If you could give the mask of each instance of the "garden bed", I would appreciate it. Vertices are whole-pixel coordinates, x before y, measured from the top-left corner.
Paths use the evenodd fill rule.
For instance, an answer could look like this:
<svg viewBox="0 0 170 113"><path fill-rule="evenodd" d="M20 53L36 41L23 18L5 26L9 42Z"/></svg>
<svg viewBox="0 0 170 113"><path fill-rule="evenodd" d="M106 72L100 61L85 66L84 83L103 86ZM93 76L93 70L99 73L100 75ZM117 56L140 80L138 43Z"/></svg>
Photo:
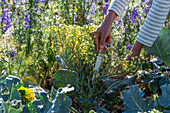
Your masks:
<svg viewBox="0 0 170 113"><path fill-rule="evenodd" d="M0 77L0 112L5 113L62 113L111 113L118 113L123 112L127 113L148 112L161 112L166 113L170 112L169 94L170 90L170 63L169 46L163 46L170 44L169 38L170 32L168 29L168 16L165 24L160 34L152 47L142 49L140 56L129 61L124 60L125 56L130 53L131 48L140 29L146 17L151 5L151 0L133 1L131 1L122 16L116 19L113 23L111 34L112 34L111 42L105 44L110 51L102 51L102 59L99 71L94 70L97 57L94 43L92 33L104 19L107 11L108 5L111 1L105 0L104 1L98 0L55 0L16 0L12 1L4 0L0 2L1 9L0 10ZM94 75L96 79L92 79Z"/></svg>

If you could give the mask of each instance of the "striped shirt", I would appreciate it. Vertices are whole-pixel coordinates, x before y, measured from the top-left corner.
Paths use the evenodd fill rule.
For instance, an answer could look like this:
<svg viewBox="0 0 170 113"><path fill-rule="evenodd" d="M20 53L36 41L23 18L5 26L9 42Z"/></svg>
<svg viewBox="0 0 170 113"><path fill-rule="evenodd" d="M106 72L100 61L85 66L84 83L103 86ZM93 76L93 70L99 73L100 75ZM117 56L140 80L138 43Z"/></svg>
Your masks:
<svg viewBox="0 0 170 113"><path fill-rule="evenodd" d="M149 12L139 33L136 38L137 41L147 46L151 47L158 36L161 30L166 19L168 13L170 9L170 0L153 0L152 6ZM108 10L112 10L113 11L119 16L122 14L125 8L128 4L130 0L116 0L114 1L112 0L111 4Z"/></svg>

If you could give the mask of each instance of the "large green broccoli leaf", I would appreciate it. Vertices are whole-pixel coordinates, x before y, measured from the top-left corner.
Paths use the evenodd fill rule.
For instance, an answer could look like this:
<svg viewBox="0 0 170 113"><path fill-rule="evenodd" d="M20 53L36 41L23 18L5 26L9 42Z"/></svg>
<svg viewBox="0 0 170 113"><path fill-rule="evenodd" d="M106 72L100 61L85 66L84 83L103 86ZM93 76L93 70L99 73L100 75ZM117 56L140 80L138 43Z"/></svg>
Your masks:
<svg viewBox="0 0 170 113"><path fill-rule="evenodd" d="M15 102L10 101L12 102L4 102L3 100L1 107L2 105L2 109L0 111L2 110L3 111L6 113L20 113L22 110L24 106L22 104L21 106L21 101L19 102L13 103ZM15 101L17 101L16 99ZM15 104L16 104L16 105L15 106Z"/></svg>
<svg viewBox="0 0 170 113"><path fill-rule="evenodd" d="M70 109L68 108L71 107L72 103L72 101L69 97L62 93L60 93L56 95L55 94L56 93L58 92L56 90L55 92L53 88L53 93L54 94L50 95L54 97L51 97L52 100L50 101L48 96L47 93L43 92L40 93L40 99L34 100L32 104L34 108L35 108L37 113L69 113ZM55 95L55 97L53 96Z"/></svg>
<svg viewBox="0 0 170 113"><path fill-rule="evenodd" d="M139 76L142 81L142 82L147 83L151 84L150 85L151 90L153 93L157 93L156 92L160 87L160 86L165 84L168 83L169 83L169 79L165 76L165 74L159 72L155 72L151 71L149 72L145 71L141 70L143 71L138 71Z"/></svg>
<svg viewBox="0 0 170 113"><path fill-rule="evenodd" d="M164 110L163 113L170 113L170 110Z"/></svg>
<svg viewBox="0 0 170 113"><path fill-rule="evenodd" d="M19 93L17 89L21 86L20 80L21 79L15 76L10 75L4 79L6 79L5 85L8 89L9 94L8 92L8 94L4 93L6 94L1 94L1 96L4 102L5 101L6 102L9 98L10 100L10 101L14 99L20 100L20 98L21 98Z"/></svg>
<svg viewBox="0 0 170 113"><path fill-rule="evenodd" d="M57 87L59 88L60 87L64 87L68 85L69 84L73 85L71 86L76 86L77 76L78 76L77 72L73 71L70 71L66 69L61 69L57 71L54 75L52 79L53 84Z"/></svg>
<svg viewBox="0 0 170 113"><path fill-rule="evenodd" d="M151 101L147 100L149 99L143 100L144 92L138 89L137 86L133 85L131 85L129 90L122 91L123 98L124 104L124 109L126 110L125 113L135 113L140 112L144 113L142 112L147 112L152 109L155 108L156 104L156 102Z"/></svg>
<svg viewBox="0 0 170 113"><path fill-rule="evenodd" d="M159 96L158 101L160 105L165 107L166 109L169 105L170 107L170 84L166 84L161 86L162 93L163 94Z"/></svg>
<svg viewBox="0 0 170 113"><path fill-rule="evenodd" d="M154 43L152 47L146 47L145 45L146 53L146 54L151 55L155 55L162 59L167 66L170 67L170 30L169 30L166 28L162 28L162 29L159 35Z"/></svg>
<svg viewBox="0 0 170 113"><path fill-rule="evenodd" d="M104 83L105 82L108 89L107 89L106 93L111 94L109 93L113 93L117 90L125 87L130 85L134 85L135 83L135 81L137 76L135 75L132 77L127 77L120 79L112 79L114 80L108 79L104 80L103 78Z"/></svg>
<svg viewBox="0 0 170 113"><path fill-rule="evenodd" d="M56 99L54 103L53 102L53 106L55 106L57 106L55 107L54 108L53 110L54 112L55 113L69 113L70 109L68 108L71 107L72 103L72 101L69 97L64 94L58 94ZM58 107L58 112L55 112L55 109L57 107Z"/></svg>
<svg viewBox="0 0 170 113"><path fill-rule="evenodd" d="M33 87L37 86L37 83L34 77L28 76L24 76L21 78L21 82L22 86L27 87L25 88L30 88L31 85L31 87L35 86Z"/></svg>

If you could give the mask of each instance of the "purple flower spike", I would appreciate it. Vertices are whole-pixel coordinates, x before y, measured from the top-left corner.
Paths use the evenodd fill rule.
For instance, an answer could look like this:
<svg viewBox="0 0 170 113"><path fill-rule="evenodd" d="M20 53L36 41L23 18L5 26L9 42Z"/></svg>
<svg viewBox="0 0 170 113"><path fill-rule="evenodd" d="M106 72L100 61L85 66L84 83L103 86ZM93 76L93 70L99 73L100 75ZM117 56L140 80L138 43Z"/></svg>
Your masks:
<svg viewBox="0 0 170 113"><path fill-rule="evenodd" d="M109 3L105 3L103 9L103 15L106 15L107 14L108 6L109 8Z"/></svg>
<svg viewBox="0 0 170 113"><path fill-rule="evenodd" d="M3 14L4 15L0 16L0 22L3 27L3 32L6 32L10 27L11 26L10 21L10 14L12 13L10 13L8 8L2 8Z"/></svg>
<svg viewBox="0 0 170 113"><path fill-rule="evenodd" d="M133 23L136 21L138 12L137 13L137 9L134 8L132 11L131 17L130 21Z"/></svg>
<svg viewBox="0 0 170 113"><path fill-rule="evenodd" d="M24 24L25 22L24 28L30 29L29 28L30 16L27 11L26 13L25 11L24 20Z"/></svg>
<svg viewBox="0 0 170 113"><path fill-rule="evenodd" d="M36 0L36 4L40 3L39 2L39 0Z"/></svg>
<svg viewBox="0 0 170 113"><path fill-rule="evenodd" d="M13 49L12 49L9 54L9 57L13 60L16 55L17 55L15 50ZM8 54L5 55L8 57Z"/></svg>
<svg viewBox="0 0 170 113"><path fill-rule="evenodd" d="M131 49L131 45L129 44L130 45L126 45L126 49L132 50Z"/></svg>

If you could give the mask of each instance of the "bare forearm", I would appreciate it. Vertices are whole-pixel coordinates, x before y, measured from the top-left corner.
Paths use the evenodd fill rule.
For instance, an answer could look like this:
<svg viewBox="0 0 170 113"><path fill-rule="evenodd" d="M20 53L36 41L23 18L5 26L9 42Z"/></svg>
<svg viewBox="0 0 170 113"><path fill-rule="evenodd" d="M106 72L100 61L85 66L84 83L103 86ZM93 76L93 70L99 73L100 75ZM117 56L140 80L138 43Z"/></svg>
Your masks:
<svg viewBox="0 0 170 113"><path fill-rule="evenodd" d="M131 54L135 53L136 54L140 54L141 49L143 48L143 44L137 41L136 40L133 46L131 51L134 52Z"/></svg>
<svg viewBox="0 0 170 113"><path fill-rule="evenodd" d="M114 11L110 10L109 12L108 10L108 13L104 21L106 21L110 23L114 23L113 22L117 17L118 16Z"/></svg>

